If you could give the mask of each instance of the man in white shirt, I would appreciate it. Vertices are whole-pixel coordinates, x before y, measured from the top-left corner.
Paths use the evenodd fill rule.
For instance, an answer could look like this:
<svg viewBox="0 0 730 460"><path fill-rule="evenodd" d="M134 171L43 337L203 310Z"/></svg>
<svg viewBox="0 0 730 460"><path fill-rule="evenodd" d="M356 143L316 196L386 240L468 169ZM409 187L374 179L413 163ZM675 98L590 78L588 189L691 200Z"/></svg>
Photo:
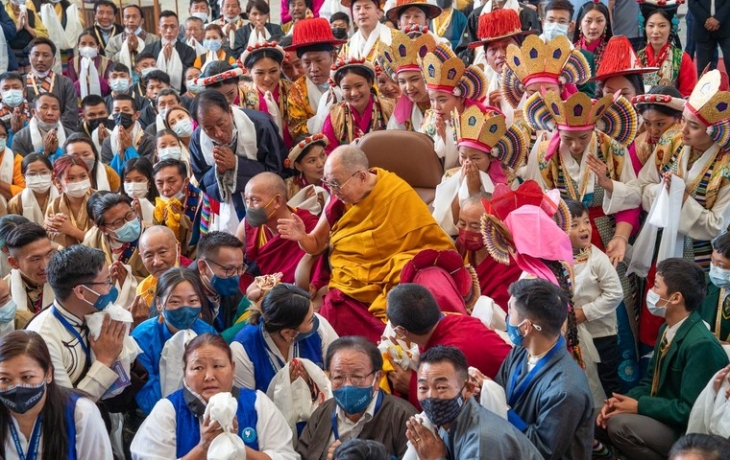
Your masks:
<svg viewBox="0 0 730 460"><path fill-rule="evenodd" d="M126 332L124 323L112 320L107 314L97 340L89 336L86 316L101 310L116 299L117 293L102 251L75 244L53 255L47 267L47 278L56 297L54 304L40 313L28 324L27 329L37 332L44 338L49 349L54 371L54 381L61 386L81 390L92 400L98 401L118 379L118 374L113 368L118 362Z"/></svg>

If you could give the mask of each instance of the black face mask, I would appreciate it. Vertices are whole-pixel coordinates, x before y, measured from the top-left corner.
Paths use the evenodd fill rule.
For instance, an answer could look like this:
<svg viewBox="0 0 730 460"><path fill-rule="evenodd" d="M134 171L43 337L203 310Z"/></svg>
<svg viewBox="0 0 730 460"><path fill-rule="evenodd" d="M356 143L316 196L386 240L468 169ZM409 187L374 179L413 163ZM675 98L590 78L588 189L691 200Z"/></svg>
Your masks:
<svg viewBox="0 0 730 460"><path fill-rule="evenodd" d="M91 119L86 122L88 128L90 132L92 132L102 125L109 129L113 129L114 125L114 121L107 118L97 118L95 119Z"/></svg>
<svg viewBox="0 0 730 460"><path fill-rule="evenodd" d="M453 4L453 0L436 0L437 5L441 8L444 9L450 8Z"/></svg>
<svg viewBox="0 0 730 460"><path fill-rule="evenodd" d="M28 387L24 386L16 386L10 389L6 390L0 392L0 401L8 410L22 415L39 403L46 390L46 383L44 380L41 384Z"/></svg>
<svg viewBox="0 0 730 460"><path fill-rule="evenodd" d="M125 129L127 129L133 125L134 121L132 116L126 113L118 112L113 115L114 122L117 126L121 125Z"/></svg>
<svg viewBox="0 0 730 460"><path fill-rule="evenodd" d="M342 28L338 27L336 28L332 28L332 32L335 38L339 40L346 40L348 37L348 33L346 28Z"/></svg>

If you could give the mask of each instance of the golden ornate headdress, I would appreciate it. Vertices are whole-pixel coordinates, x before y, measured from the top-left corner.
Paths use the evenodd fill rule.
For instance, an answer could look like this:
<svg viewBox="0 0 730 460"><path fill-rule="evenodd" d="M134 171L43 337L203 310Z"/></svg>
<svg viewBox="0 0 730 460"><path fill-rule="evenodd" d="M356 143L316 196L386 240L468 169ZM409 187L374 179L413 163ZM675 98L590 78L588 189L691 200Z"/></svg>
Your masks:
<svg viewBox="0 0 730 460"><path fill-rule="evenodd" d="M533 94L526 102L524 112L527 123L536 130L547 130L552 131L556 128L575 131L579 130L596 129L603 132L620 144L626 146L634 139L638 128L638 120L636 112L630 102L622 96L609 94L597 100L593 100L584 93L576 93L570 96L566 101L562 101L559 94L548 90L544 95L537 93Z"/></svg>
<svg viewBox="0 0 730 460"><path fill-rule="evenodd" d="M521 164L529 148L529 136L515 125L507 129L505 116L491 111L484 114L476 104L466 108L459 117L455 112L452 116L458 146L465 146L489 153L505 165L513 169Z"/></svg>
<svg viewBox="0 0 730 460"><path fill-rule="evenodd" d="M685 107L703 123L709 127L717 124L730 118L730 92L726 91L720 91L721 79L721 74L717 69L706 73L701 77L690 96Z"/></svg>
<svg viewBox="0 0 730 460"><path fill-rule="evenodd" d="M536 83L569 84L582 84L587 82L591 76L590 65L580 51L574 48L567 37L561 35L546 43L539 37L534 34L525 38L523 44L519 47L513 44L508 46L501 87L503 93L514 108L518 105L524 94L526 85Z"/></svg>
<svg viewBox="0 0 730 460"><path fill-rule="evenodd" d="M392 30L392 40L390 45L379 43L379 56L384 64L384 68L388 70L392 77L403 71L414 71L421 72L421 59L436 48L436 43L433 37L429 34L424 34L414 39L409 38L405 33L396 30Z"/></svg>
<svg viewBox="0 0 730 460"><path fill-rule="evenodd" d="M475 101L480 101L484 99L488 83L486 76L480 68L473 65L466 67L462 60L456 56L449 44L439 44L432 52L427 54L422 63L422 69L426 82L426 86L430 89L443 92Z"/></svg>

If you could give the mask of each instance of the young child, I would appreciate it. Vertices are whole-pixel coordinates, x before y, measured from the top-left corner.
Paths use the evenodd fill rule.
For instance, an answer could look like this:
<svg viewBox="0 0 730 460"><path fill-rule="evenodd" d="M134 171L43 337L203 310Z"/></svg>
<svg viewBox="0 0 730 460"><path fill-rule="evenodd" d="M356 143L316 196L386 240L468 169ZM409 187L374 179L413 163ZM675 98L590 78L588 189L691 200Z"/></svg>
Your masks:
<svg viewBox="0 0 730 460"><path fill-rule="evenodd" d="M596 364L600 384L608 398L613 394L622 391L618 373L620 358L618 343L618 330L616 310L623 300L623 291L618 274L606 254L591 243L592 229L587 208L583 203L572 200L565 200L571 215L571 226L569 234L574 254L574 274L575 278L574 299L576 320L580 328L589 333L597 350L600 362Z"/></svg>
<svg viewBox="0 0 730 460"><path fill-rule="evenodd" d="M730 233L724 233L712 241L713 251L711 257L707 294L700 308L702 319L709 324L711 330L724 346L730 341L730 295L730 250Z"/></svg>

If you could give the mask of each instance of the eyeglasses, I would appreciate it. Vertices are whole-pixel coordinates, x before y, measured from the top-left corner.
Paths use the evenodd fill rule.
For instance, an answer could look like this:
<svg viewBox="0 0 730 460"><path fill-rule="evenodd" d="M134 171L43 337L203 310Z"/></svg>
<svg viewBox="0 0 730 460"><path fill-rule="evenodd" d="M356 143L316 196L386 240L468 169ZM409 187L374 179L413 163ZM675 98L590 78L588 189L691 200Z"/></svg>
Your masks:
<svg viewBox="0 0 730 460"><path fill-rule="evenodd" d="M335 181L328 181L322 180L322 183L332 190L340 190L356 175L362 171L360 170L352 174L346 181L341 184Z"/></svg>
<svg viewBox="0 0 730 460"><path fill-rule="evenodd" d="M115 284L114 280L111 277L107 279L108 280L97 282L93 282L81 283L84 285L102 285L111 286Z"/></svg>
<svg viewBox="0 0 730 460"><path fill-rule="evenodd" d="M117 230L127 223L137 218L137 214L134 210L130 210L124 217L116 220L108 224L104 224L104 228L105 227L111 230Z"/></svg>
<svg viewBox="0 0 730 460"><path fill-rule="evenodd" d="M374 370L364 375L360 375L356 374L352 375L340 374L332 374L331 379L332 384L338 387L344 385L348 380L352 385L360 387L365 385L367 380L369 376L374 374L377 370Z"/></svg>
<svg viewBox="0 0 730 460"><path fill-rule="evenodd" d="M242 274L246 271L247 267L245 263L239 266L229 267L221 264L210 259L205 259L206 262L209 262L219 267L223 272L225 277L230 277Z"/></svg>

